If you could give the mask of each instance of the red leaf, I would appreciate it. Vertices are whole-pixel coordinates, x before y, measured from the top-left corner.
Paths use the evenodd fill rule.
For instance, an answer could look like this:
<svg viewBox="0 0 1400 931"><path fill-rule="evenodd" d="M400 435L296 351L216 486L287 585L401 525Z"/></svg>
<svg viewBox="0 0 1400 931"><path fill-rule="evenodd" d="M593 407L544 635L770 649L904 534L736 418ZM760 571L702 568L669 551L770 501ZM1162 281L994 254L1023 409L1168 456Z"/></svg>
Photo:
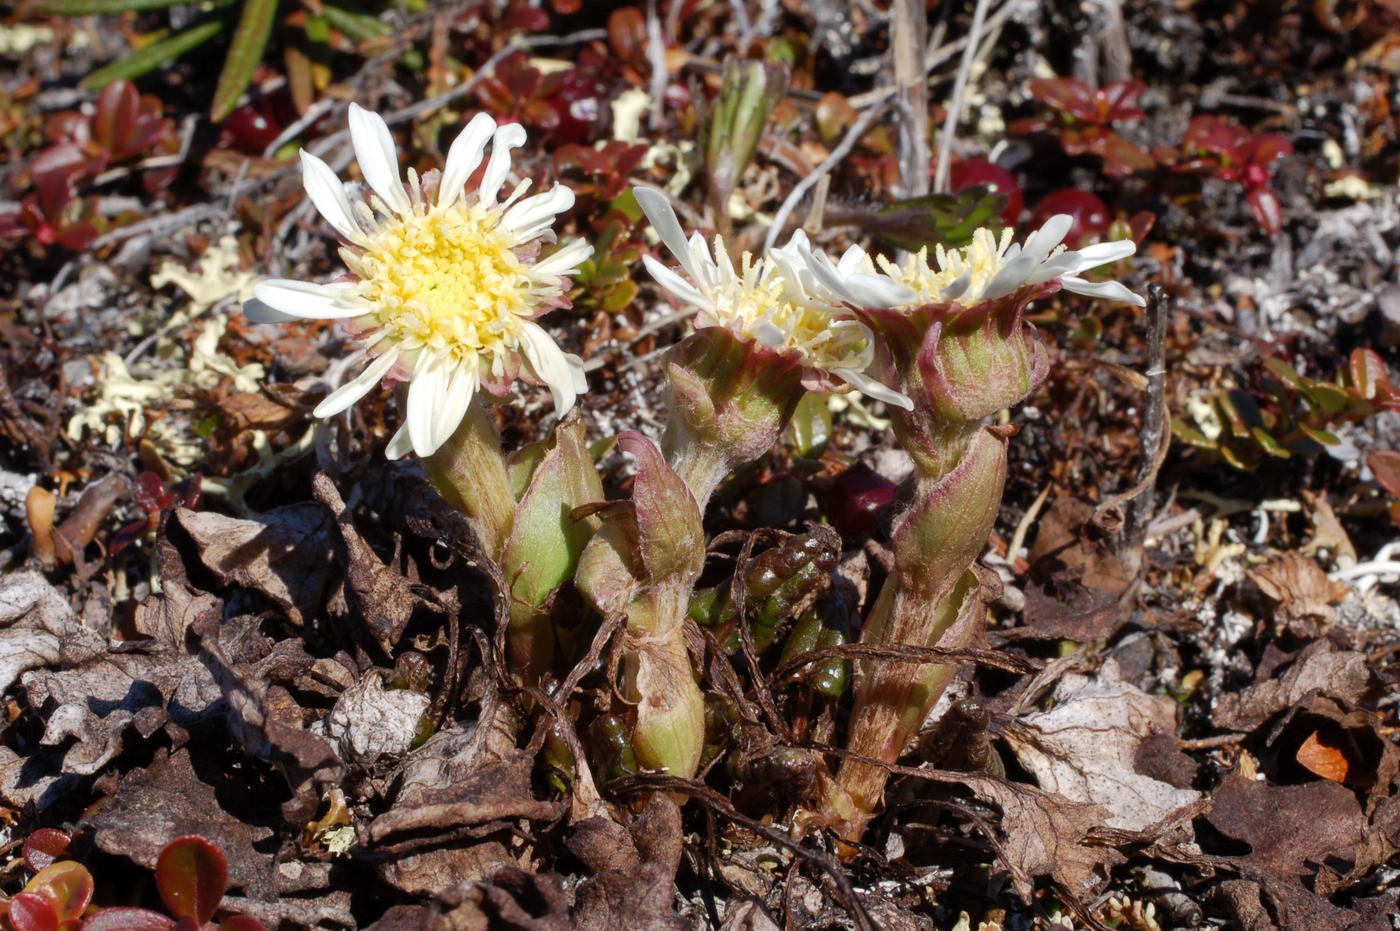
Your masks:
<svg viewBox="0 0 1400 931"><path fill-rule="evenodd" d="M33 892L20 892L10 901L8 918L15 931L59 931L59 915L49 900Z"/></svg>
<svg viewBox="0 0 1400 931"><path fill-rule="evenodd" d="M190 835L171 841L161 852L156 863L156 883L162 898L170 914L178 918L191 918L202 924L212 918L226 890L228 878L227 861L217 846L197 835Z"/></svg>
<svg viewBox="0 0 1400 931"><path fill-rule="evenodd" d="M56 862L40 871L26 884L24 891L41 897L48 901L60 921L75 919L81 915L91 901L94 890L94 882L86 867L75 861L66 860Z"/></svg>
<svg viewBox="0 0 1400 931"><path fill-rule="evenodd" d="M644 57L647 40L645 18L640 9L635 6L626 6L614 10L608 18L608 40L610 46L622 61L637 61Z"/></svg>
<svg viewBox="0 0 1400 931"><path fill-rule="evenodd" d="M122 157L128 147L127 143L136 131L141 115L141 104L140 97L135 88L128 80L117 80L106 86L99 97L92 121L92 134L94 141L116 159Z"/></svg>
<svg viewBox="0 0 1400 931"><path fill-rule="evenodd" d="M30 834L23 845L22 852L26 865L37 873L67 854L71 836L66 832L51 828L41 828Z"/></svg>
<svg viewBox="0 0 1400 931"><path fill-rule="evenodd" d="M1394 497L1400 498L1400 452L1393 450L1376 450L1368 455L1366 461L1367 465L1373 472L1377 480L1388 493Z"/></svg>
<svg viewBox="0 0 1400 931"><path fill-rule="evenodd" d="M92 917L87 919L82 926L82 931L171 931L176 925L170 918L150 910L128 907L105 908Z"/></svg>
<svg viewBox="0 0 1400 931"><path fill-rule="evenodd" d="M1374 350L1364 349L1355 349L1349 358L1349 371L1353 385L1358 393L1367 401L1386 397L1392 393L1388 371L1381 357Z"/></svg>
<svg viewBox="0 0 1400 931"><path fill-rule="evenodd" d="M1083 82L1069 78L1038 78L1030 80L1030 89L1033 96L1039 101L1085 122L1094 123L1099 121L1100 116L1094 100L1095 91Z"/></svg>

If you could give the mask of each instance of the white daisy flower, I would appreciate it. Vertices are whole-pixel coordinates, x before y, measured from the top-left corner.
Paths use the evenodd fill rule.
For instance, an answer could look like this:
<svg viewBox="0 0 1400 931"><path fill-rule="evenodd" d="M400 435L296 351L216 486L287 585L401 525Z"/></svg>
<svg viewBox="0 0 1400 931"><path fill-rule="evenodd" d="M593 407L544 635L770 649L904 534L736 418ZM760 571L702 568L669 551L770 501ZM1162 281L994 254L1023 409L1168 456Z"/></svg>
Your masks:
<svg viewBox="0 0 1400 931"><path fill-rule="evenodd" d="M999 238L988 229L977 229L969 246L952 250L936 245L933 264L929 262L927 248L908 257L902 265L880 256L874 263L859 247L852 247L835 265L823 254L808 252L808 266L826 285L842 292L845 298L859 305L861 296L841 284L857 273L868 276L876 273L876 263L889 281L917 295L909 306L955 301L966 307L1001 298L1026 287L1057 280L1065 291L1144 306L1146 301L1117 281L1092 282L1079 276L1084 272L1135 254L1136 245L1128 239L1090 245L1079 250L1067 250L1060 244L1074 222L1069 215L1055 215L1022 244L1013 244L1011 228L1004 229Z"/></svg>
<svg viewBox="0 0 1400 931"><path fill-rule="evenodd" d="M579 358L563 352L534 319L567 303L562 294L593 248L576 238L543 259L535 258L542 245L555 239L551 224L575 202L572 190L562 185L522 199L530 181L522 181L503 202L498 198L511 168L511 150L525 143L525 131L518 123L499 126L484 112L473 118L452 144L434 193L434 171L421 180L410 168L407 187L401 182L392 138L382 117L351 103L349 119L353 147L369 193L344 185L324 161L302 150L303 181L310 200L346 243L339 250L351 276L326 284L274 279L258 283L244 313L257 322L283 322L294 319L341 319L355 334L367 363L359 374L324 398L313 414L328 418L346 410L386 377L408 381L405 422L390 442L388 456L431 455L455 432L479 387L502 396L517 377L550 388L557 412L566 413L586 386ZM492 148L477 191L467 194L465 184L482 161L488 142Z"/></svg>
<svg viewBox="0 0 1400 931"><path fill-rule="evenodd" d="M650 256L643 257L647 269L659 284L681 300L696 307L695 327L723 326L742 339L782 354L796 353L804 370L804 383L837 389L842 382L872 397L910 410L911 400L864 374L874 360L874 335L845 307L844 292L859 293L865 306L885 306L889 298L906 299L909 293L878 276L856 273L842 278L840 294L811 272L802 259L808 245L800 231L786 248L774 250L756 262L747 252L736 269L720 237L715 238L712 252L698 232L687 241L670 201L657 189L641 186L634 188L637 200L664 243L680 263L683 276Z"/></svg>

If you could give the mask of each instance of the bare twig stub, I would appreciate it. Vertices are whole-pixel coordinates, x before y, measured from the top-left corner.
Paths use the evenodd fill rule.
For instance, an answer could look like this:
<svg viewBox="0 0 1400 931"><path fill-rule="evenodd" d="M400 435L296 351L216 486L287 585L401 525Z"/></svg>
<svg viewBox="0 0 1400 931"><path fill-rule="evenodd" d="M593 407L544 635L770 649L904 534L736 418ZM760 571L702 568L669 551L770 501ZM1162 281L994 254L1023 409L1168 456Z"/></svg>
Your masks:
<svg viewBox="0 0 1400 931"><path fill-rule="evenodd" d="M1144 417L1141 448L1143 455L1133 487L1104 501L1097 509L1093 521L1096 526L1109 531L1124 530L1119 545L1119 556L1135 571L1152 517L1156 477L1165 459L1170 443L1166 395L1165 345L1168 297L1161 285L1154 283L1148 289L1147 317L1148 335L1147 403Z"/></svg>
<svg viewBox="0 0 1400 931"><path fill-rule="evenodd" d="M985 26L988 0L978 0L955 82L939 141L937 165L933 188L937 192L947 192L952 147L967 85L978 51L978 43Z"/></svg>
<svg viewBox="0 0 1400 931"><path fill-rule="evenodd" d="M897 0L892 37L892 52L899 116L897 141L900 167L901 193L903 197L916 197L928 193L930 155L928 145L929 120L928 91L923 68L927 31L927 17L922 0Z"/></svg>

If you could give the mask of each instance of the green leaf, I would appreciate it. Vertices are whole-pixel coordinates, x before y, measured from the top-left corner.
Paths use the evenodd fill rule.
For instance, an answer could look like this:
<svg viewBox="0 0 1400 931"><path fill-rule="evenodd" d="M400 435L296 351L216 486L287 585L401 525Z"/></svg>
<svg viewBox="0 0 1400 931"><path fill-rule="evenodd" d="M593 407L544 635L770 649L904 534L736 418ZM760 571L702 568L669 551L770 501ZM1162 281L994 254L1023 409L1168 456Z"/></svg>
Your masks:
<svg viewBox="0 0 1400 931"><path fill-rule="evenodd" d="M239 22L222 69L211 107L211 119L217 123L226 118L236 106L239 99L251 81L268 42L278 9L278 0L245 0Z"/></svg>
<svg viewBox="0 0 1400 931"><path fill-rule="evenodd" d="M555 433L555 442L540 461L518 506L502 560L507 577L512 579L512 593L515 600L536 607L542 606L551 594L574 573L579 557L599 522L597 517L574 521L569 514L575 507L604 500L604 493L584 439L581 419L573 417L560 424Z"/></svg>
<svg viewBox="0 0 1400 931"><path fill-rule="evenodd" d="M802 458L813 459L819 458L828 446L833 432L832 419L828 403L828 395L810 392L804 395L797 405L789 425L790 436L796 453Z"/></svg>
<svg viewBox="0 0 1400 931"><path fill-rule="evenodd" d="M47 14L67 16L113 15L131 11L153 10L188 2L188 0L49 0L38 7L40 11Z"/></svg>
<svg viewBox="0 0 1400 931"><path fill-rule="evenodd" d="M136 78L165 65L211 39L223 30L225 24L221 20L211 19L199 23L179 33L152 43L132 54L92 73L80 83L82 87L89 90L98 90L115 80Z"/></svg>
<svg viewBox="0 0 1400 931"><path fill-rule="evenodd" d="M351 12L339 7L323 4L322 13L332 26L357 42L366 42L383 37L391 31L391 27L377 18L364 14Z"/></svg>
<svg viewBox="0 0 1400 931"><path fill-rule="evenodd" d="M832 222L852 222L898 248L913 251L940 244L950 247L960 247L969 243L974 232L981 227L1000 226L999 213L1005 202L1005 196L984 185L975 186L954 194L933 194L896 202L874 212L854 211L849 215L831 216Z"/></svg>
<svg viewBox="0 0 1400 931"><path fill-rule="evenodd" d="M1255 427L1250 433L1266 453L1279 458L1291 458L1292 454L1271 435L1261 427Z"/></svg>
<svg viewBox="0 0 1400 931"><path fill-rule="evenodd" d="M1309 438L1318 443L1325 446L1331 446L1340 445L1341 441L1337 436L1325 430L1317 429L1302 425L1299 425L1299 429Z"/></svg>

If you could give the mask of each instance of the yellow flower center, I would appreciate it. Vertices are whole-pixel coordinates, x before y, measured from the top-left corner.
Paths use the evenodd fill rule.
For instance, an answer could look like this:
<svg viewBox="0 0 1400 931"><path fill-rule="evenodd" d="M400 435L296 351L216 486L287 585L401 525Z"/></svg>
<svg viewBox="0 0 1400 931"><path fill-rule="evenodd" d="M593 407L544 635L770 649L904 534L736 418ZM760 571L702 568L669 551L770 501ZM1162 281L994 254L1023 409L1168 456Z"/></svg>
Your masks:
<svg viewBox="0 0 1400 931"><path fill-rule="evenodd" d="M360 279L361 296L373 309L364 319L386 339L409 351L425 349L451 352L462 361L470 361L483 351L498 353L516 347L519 322L531 314L530 298L534 284L529 267L513 251L516 239L496 225L497 214L460 203L446 209L433 208L387 219L370 236L363 250L341 250L347 265Z"/></svg>
<svg viewBox="0 0 1400 931"><path fill-rule="evenodd" d="M755 266L748 252L742 255L739 276L725 280L715 301L720 322L744 337L771 346L774 328L782 335L781 349L798 350L806 362L823 369L842 368L863 369L870 361L864 356L869 348L867 329L856 320L834 318L829 308L810 305L794 300L782 278L769 267Z"/></svg>
<svg viewBox="0 0 1400 931"><path fill-rule="evenodd" d="M944 289L967 272L971 272L969 285L957 300L966 305L976 304L986 287L1004 265L1003 257L1012 240L1012 232L1009 227L1004 229L999 240L990 230L983 228L976 231L970 244L962 249L947 250L939 243L935 248L936 269L929 264L927 247L908 257L901 266L881 256L878 260L880 267L893 281L919 294L918 304L942 302Z"/></svg>

